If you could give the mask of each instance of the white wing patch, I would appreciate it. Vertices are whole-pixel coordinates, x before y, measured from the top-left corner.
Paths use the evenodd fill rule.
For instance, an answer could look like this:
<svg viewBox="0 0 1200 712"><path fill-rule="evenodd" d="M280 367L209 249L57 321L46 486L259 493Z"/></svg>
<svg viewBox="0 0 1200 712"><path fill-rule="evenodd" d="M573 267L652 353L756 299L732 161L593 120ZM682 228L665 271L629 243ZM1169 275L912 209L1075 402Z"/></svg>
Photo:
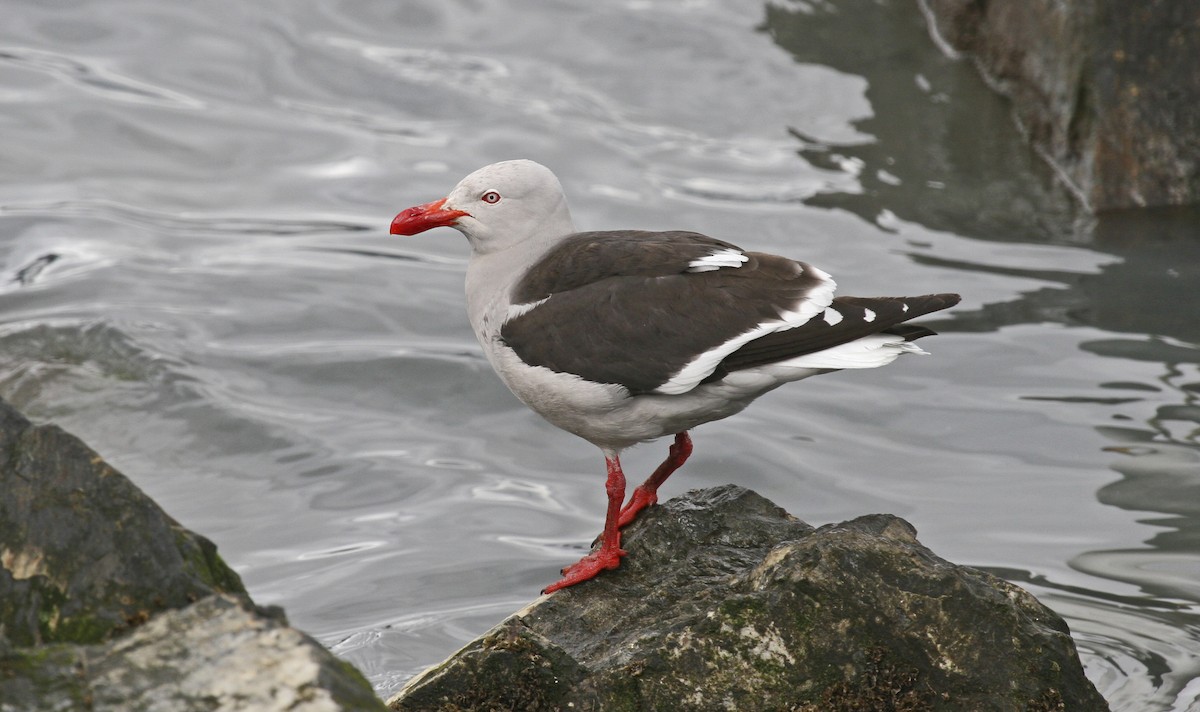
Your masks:
<svg viewBox="0 0 1200 712"><path fill-rule="evenodd" d="M876 317L876 313L872 310L868 308L864 308L864 314L863 319L867 322L873 322Z"/></svg>
<svg viewBox="0 0 1200 712"><path fill-rule="evenodd" d="M791 311L781 313L779 319L761 323L728 341L698 355L667 382L655 389L656 394L677 395L690 391L713 372L723 359L750 341L774 332L801 326L827 309L832 302L837 285L830 275L815 267L809 266L810 274L820 281Z"/></svg>
<svg viewBox="0 0 1200 712"><path fill-rule="evenodd" d="M549 296L534 302L519 304L510 304L505 315L505 324L509 321L525 314L549 300Z"/></svg>
<svg viewBox="0 0 1200 712"><path fill-rule="evenodd" d="M696 273L714 271L724 267L737 268L749 260L747 256L738 250L730 249L725 249L689 262L687 272Z"/></svg>
<svg viewBox="0 0 1200 712"><path fill-rule="evenodd" d="M833 326L841 322L844 317L840 312L830 306L824 310L823 317L824 321L831 326Z"/></svg>

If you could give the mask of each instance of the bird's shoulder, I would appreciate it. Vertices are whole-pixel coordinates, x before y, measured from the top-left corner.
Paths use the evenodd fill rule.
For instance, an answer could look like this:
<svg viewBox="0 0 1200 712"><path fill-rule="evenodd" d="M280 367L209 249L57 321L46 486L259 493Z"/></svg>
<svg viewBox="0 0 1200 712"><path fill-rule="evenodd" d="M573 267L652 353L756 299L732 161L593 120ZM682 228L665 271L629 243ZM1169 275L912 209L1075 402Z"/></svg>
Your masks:
<svg viewBox="0 0 1200 712"><path fill-rule="evenodd" d="M513 302L517 304L535 302L555 294L577 289L612 277L633 277L652 278L718 269L721 265L738 266L749 259L746 252L734 244L696 232L673 231L614 230L575 233L564 238L525 271L514 287Z"/></svg>

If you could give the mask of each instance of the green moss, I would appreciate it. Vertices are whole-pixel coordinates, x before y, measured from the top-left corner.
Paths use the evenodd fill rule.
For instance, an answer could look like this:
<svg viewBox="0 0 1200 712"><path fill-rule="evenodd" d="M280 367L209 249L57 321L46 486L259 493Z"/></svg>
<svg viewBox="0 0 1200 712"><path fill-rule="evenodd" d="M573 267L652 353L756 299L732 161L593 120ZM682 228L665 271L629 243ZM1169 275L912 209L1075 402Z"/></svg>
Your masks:
<svg viewBox="0 0 1200 712"><path fill-rule="evenodd" d="M329 662L335 671L332 680L325 674L321 682L330 692L334 700L345 709L362 710L386 710L385 706L375 695L371 685L358 669L351 664L330 655Z"/></svg>
<svg viewBox="0 0 1200 712"><path fill-rule="evenodd" d="M935 695L922 680L916 669L898 663L891 659L888 650L879 647L866 650L862 665L853 678L840 680L823 688L816 700L797 708L798 712L924 712L935 709Z"/></svg>
<svg viewBox="0 0 1200 712"><path fill-rule="evenodd" d="M107 621L88 615L77 616L60 619L57 629L57 633L48 640L85 644L99 643L108 638L118 627Z"/></svg>
<svg viewBox="0 0 1200 712"><path fill-rule="evenodd" d="M83 655L80 649L72 645L61 644L32 647L9 653L0 658L0 698L6 708L19 709L47 709L78 710L91 709L91 693L85 679L80 673Z"/></svg>
<svg viewBox="0 0 1200 712"><path fill-rule="evenodd" d="M636 670L631 675L629 670L623 669L607 677L604 687L605 695L604 699L598 701L597 709L615 712L640 712L647 709L670 709L670 706L658 705L653 704L653 700L646 700L646 692L638 680Z"/></svg>
<svg viewBox="0 0 1200 712"><path fill-rule="evenodd" d="M110 636L116 626L113 621L103 619L88 612L83 612L73 615L65 615L63 611L67 607L69 596L52 584L48 583L39 588L41 603L37 612L39 634L42 642L49 643L54 642L88 644L101 642Z"/></svg>
<svg viewBox="0 0 1200 712"><path fill-rule="evenodd" d="M740 627L750 622L761 618L765 610L765 602L759 598L748 596L737 596L723 599L718 606L717 611L719 617L731 626Z"/></svg>
<svg viewBox="0 0 1200 712"><path fill-rule="evenodd" d="M39 670L54 666L69 667L75 664L80 652L72 646L67 644L53 644L23 648L2 657L5 672L28 676Z"/></svg>
<svg viewBox="0 0 1200 712"><path fill-rule="evenodd" d="M213 542L176 525L173 529L176 543L176 547L192 572L204 583L216 591L233 594L247 594L239 575L227 565L219 555Z"/></svg>
<svg viewBox="0 0 1200 712"><path fill-rule="evenodd" d="M1027 712L1065 712L1068 708L1062 695L1057 689L1051 688L1044 691L1038 699L1030 701L1026 706Z"/></svg>
<svg viewBox="0 0 1200 712"><path fill-rule="evenodd" d="M440 712L456 712L470 710L527 710L537 712L564 709L568 703L567 697L582 676L578 665L563 650L530 631L519 619L510 618L469 648L438 669L436 674L454 682L438 689L425 688L412 691L399 702L393 699L393 708L401 710L436 710ZM622 707L614 706L603 708L618 710Z"/></svg>

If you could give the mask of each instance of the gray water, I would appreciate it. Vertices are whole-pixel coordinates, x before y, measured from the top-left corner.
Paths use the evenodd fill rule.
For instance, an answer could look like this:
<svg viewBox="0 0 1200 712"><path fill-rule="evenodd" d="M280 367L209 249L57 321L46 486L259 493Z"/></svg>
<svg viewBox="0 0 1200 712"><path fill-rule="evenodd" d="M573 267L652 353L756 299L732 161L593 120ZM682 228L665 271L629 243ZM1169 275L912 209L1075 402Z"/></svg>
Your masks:
<svg viewBox="0 0 1200 712"><path fill-rule="evenodd" d="M963 305L931 322L942 334L923 343L934 355L871 372L830 375L778 390L738 417L698 429L694 457L663 494L733 481L758 491L814 525L883 510L908 518L935 552L1019 582L1069 620L1090 677L1117 710L1200 710L1200 214L1173 210L1083 219L969 65L937 52L914 4L902 0L770 3L648 0L602 3L445 0L209 2L6 0L0 31L0 394L34 417L77 433L184 523L214 539L259 602L285 605L291 620L364 670L383 696L529 600L598 533L603 511L603 459L593 447L538 420L501 386L477 351L463 311L464 240L448 229L404 239L385 234L395 211L442 196L465 173L492 161L527 156L551 166L565 183L579 228L687 228L813 262L836 275L845 295L961 291ZM658 464L665 442L628 452L631 477Z"/></svg>

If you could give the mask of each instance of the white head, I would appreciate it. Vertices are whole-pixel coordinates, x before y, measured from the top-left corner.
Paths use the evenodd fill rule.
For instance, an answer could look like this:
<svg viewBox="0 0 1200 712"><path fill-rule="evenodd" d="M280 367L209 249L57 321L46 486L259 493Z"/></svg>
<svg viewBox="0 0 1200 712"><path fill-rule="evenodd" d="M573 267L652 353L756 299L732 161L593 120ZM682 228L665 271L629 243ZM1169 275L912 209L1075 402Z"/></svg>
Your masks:
<svg viewBox="0 0 1200 712"><path fill-rule="evenodd" d="M446 226L454 227L467 237L476 253L481 254L506 249L533 238L542 242L575 232L560 181L550 170L535 162L523 159L500 162L480 168L466 177L443 199L407 209L396 216L391 225L391 234L413 235L435 227Z"/></svg>

